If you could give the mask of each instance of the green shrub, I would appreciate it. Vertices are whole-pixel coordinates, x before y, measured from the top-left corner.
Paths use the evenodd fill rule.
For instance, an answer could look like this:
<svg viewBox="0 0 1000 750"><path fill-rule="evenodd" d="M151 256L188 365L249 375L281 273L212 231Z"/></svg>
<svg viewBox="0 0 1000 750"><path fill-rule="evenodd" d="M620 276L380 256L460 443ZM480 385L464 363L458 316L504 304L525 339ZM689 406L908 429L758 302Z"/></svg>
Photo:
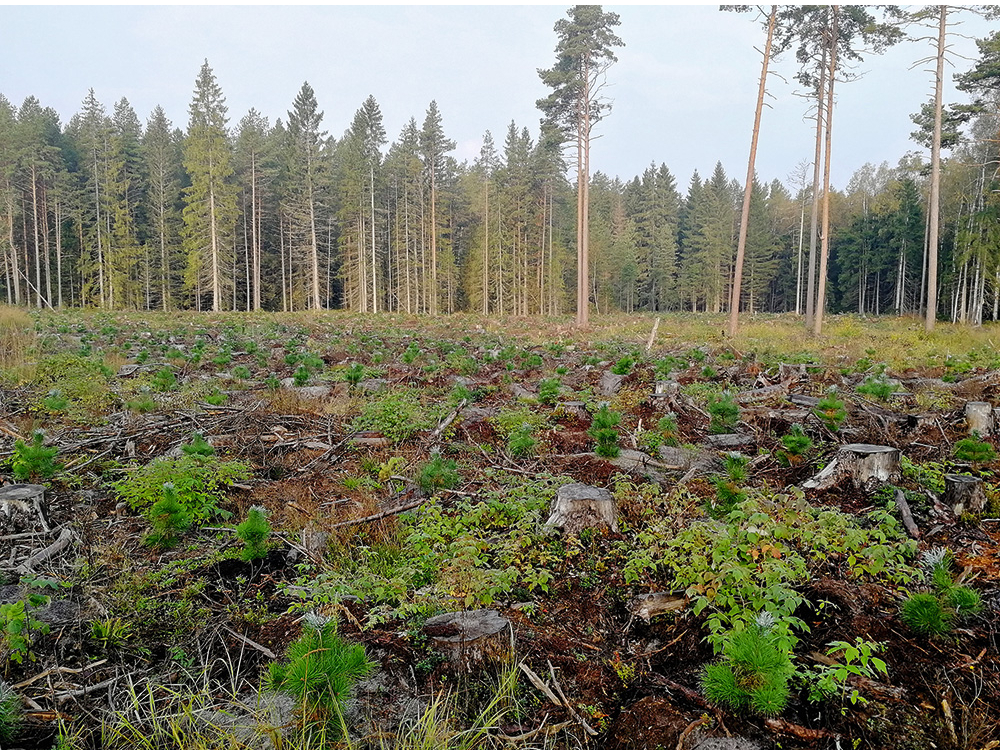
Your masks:
<svg viewBox="0 0 1000 750"><path fill-rule="evenodd" d="M801 456L810 450L813 444L812 440L805 432L801 425L795 423L789 433L782 437L781 441L785 451L788 455L795 456Z"/></svg>
<svg viewBox="0 0 1000 750"><path fill-rule="evenodd" d="M271 663L267 680L268 687L290 693L302 709L303 727L315 724L326 725L328 731L337 734L341 728L339 721L333 720L343 715L342 703L349 697L356 681L368 675L374 667L367 659L363 645L349 644L336 634L336 622L317 622L307 617L303 634L288 646L286 664Z"/></svg>
<svg viewBox="0 0 1000 750"><path fill-rule="evenodd" d="M361 363L355 362L345 370L344 377L347 383L352 386L356 386L364 378L365 372L365 368Z"/></svg>
<svg viewBox="0 0 1000 750"><path fill-rule="evenodd" d="M988 463L994 461L997 456L996 452L992 445L975 437L971 437L956 441L953 450L953 454L956 460L972 463Z"/></svg>
<svg viewBox="0 0 1000 750"><path fill-rule="evenodd" d="M631 371L634 365L634 360L628 356L624 356L617 361L611 368L612 373L619 375L628 375Z"/></svg>
<svg viewBox="0 0 1000 750"><path fill-rule="evenodd" d="M835 390L831 389L817 404L812 411L831 432L838 432L840 427L847 417L847 413L845 407L844 402L837 397Z"/></svg>
<svg viewBox="0 0 1000 750"><path fill-rule="evenodd" d="M147 514L152 527L152 532L146 537L146 544L160 548L170 548L176 544L180 535L190 527L192 523L191 515L181 503L176 490L170 482L162 484L162 497L154 504Z"/></svg>
<svg viewBox="0 0 1000 750"><path fill-rule="evenodd" d="M152 382L152 387L155 392L165 392L177 390L177 379L172 368L168 367L164 367L157 371L154 376Z"/></svg>
<svg viewBox="0 0 1000 750"><path fill-rule="evenodd" d="M259 559L265 557L268 551L267 542L272 530L267 517L267 511L264 507L255 505L250 508L246 519L236 527L237 536L245 545L241 553L241 559L248 561Z"/></svg>
<svg viewBox="0 0 1000 750"><path fill-rule="evenodd" d="M220 406L225 402L227 398L226 394L221 391L216 386L210 394L206 395L204 399L206 403L212 406Z"/></svg>
<svg viewBox="0 0 1000 750"><path fill-rule="evenodd" d="M58 467L54 459L58 452L58 446L44 447L44 432L36 429L29 444L18 438L14 445L14 450L11 460L11 466L14 477L20 481L51 478L56 472Z"/></svg>
<svg viewBox="0 0 1000 750"><path fill-rule="evenodd" d="M720 434L732 432L738 424L740 412L739 407L730 392L726 391L720 394L709 396L707 406L710 417L709 431L713 434Z"/></svg>
<svg viewBox="0 0 1000 750"><path fill-rule="evenodd" d="M858 394L869 396L881 401L886 401L895 391L895 387L888 381L884 375L869 376L864 382L855 389Z"/></svg>
<svg viewBox="0 0 1000 750"><path fill-rule="evenodd" d="M68 399L63 395L61 390L53 388L43 400L43 405L48 411L56 413L66 410L69 405Z"/></svg>
<svg viewBox="0 0 1000 750"><path fill-rule="evenodd" d="M156 401L148 394L143 394L135 399L131 400L126 403L126 407L130 410L142 414L147 413L156 409Z"/></svg>
<svg viewBox="0 0 1000 750"><path fill-rule="evenodd" d="M616 458L620 452L618 445L618 432L615 428L620 424L621 414L609 410L607 406L602 406L594 416L588 434L595 442L594 452L599 456L605 458Z"/></svg>
<svg viewBox="0 0 1000 750"><path fill-rule="evenodd" d="M538 442L533 433L533 428L529 425L525 424L518 428L512 430L508 436L507 443L508 450L512 457L519 458L524 458L533 455L537 447Z"/></svg>
<svg viewBox="0 0 1000 750"><path fill-rule="evenodd" d="M450 489L456 486L460 479L457 469L457 465L454 460L441 458L440 454L435 454L431 460L421 466L416 479L418 485L426 494L432 494L441 489Z"/></svg>
<svg viewBox="0 0 1000 750"><path fill-rule="evenodd" d="M206 457L215 455L215 449L203 437L200 432L195 432L192 436L191 442L181 446L181 450L185 455L199 457Z"/></svg>
<svg viewBox="0 0 1000 750"><path fill-rule="evenodd" d="M711 514L717 518L724 518L746 499L747 494L741 485L746 481L748 459L738 454L733 453L726 455L725 464L726 475L714 475L711 480L716 489L716 498Z"/></svg>
<svg viewBox="0 0 1000 750"><path fill-rule="evenodd" d="M294 373L293 376L293 382L295 386L300 387L305 386L308 382L311 376L310 369L304 365L300 365Z"/></svg>
<svg viewBox="0 0 1000 750"><path fill-rule="evenodd" d="M0 641L9 651L9 658L20 665L26 656L34 662L35 657L31 650L32 640L35 634L43 635L49 633L49 625L37 619L33 613L36 608L46 606L50 598L36 591L31 591L26 597L0 605ZM39 579L43 585L58 585L49 579ZM29 585L38 585L39 581L28 581Z"/></svg>
<svg viewBox="0 0 1000 750"><path fill-rule="evenodd" d="M163 485L168 483L172 485L177 495L178 501L195 523L200 523L216 515L227 518L230 514L219 507L224 498L224 490L236 483L249 479L251 474L249 466L239 461L223 461L213 455L185 455L175 458L160 458L130 470L127 477L112 485L118 496L137 512L146 513L161 499Z"/></svg>
<svg viewBox="0 0 1000 750"><path fill-rule="evenodd" d="M561 390L561 386L559 378L550 378L548 379L542 379L539 384L539 401L544 404L549 405L555 404L559 397Z"/></svg>
<svg viewBox="0 0 1000 750"><path fill-rule="evenodd" d="M409 389L401 389L380 394L365 405L360 415L352 421L353 431L377 431L393 443L399 443L408 439L420 430L427 429L431 426L431 419L421 404L418 393Z"/></svg>
<svg viewBox="0 0 1000 750"><path fill-rule="evenodd" d="M251 373L248 367L241 365L236 367L232 370L232 374L234 378L241 380L247 380L251 378Z"/></svg>
<svg viewBox="0 0 1000 750"><path fill-rule="evenodd" d="M789 696L788 680L793 670L788 653L778 647L770 636L769 628L755 622L744 630L731 634L724 647L724 659L720 662L706 667L702 682L706 698L712 703L740 712L750 712L766 716L778 715L783 711Z"/></svg>

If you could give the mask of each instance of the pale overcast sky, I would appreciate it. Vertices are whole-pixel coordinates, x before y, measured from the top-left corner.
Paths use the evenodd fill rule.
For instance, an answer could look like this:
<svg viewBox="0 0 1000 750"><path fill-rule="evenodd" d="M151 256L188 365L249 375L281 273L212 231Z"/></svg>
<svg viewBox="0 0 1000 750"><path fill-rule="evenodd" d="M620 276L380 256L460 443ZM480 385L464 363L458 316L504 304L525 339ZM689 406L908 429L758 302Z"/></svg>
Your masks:
<svg viewBox="0 0 1000 750"><path fill-rule="evenodd" d="M457 142L456 158L474 159L487 129L500 146L510 120L537 135L536 100L547 93L535 71L553 65L556 37L552 27L569 6L116 6L0 6L0 92L16 105L32 94L68 122L91 87L110 113L116 101L126 96L144 122L155 105L162 105L175 126L185 128L196 75L206 57L226 97L232 126L253 106L271 119L284 118L304 80L312 85L325 116L322 127L339 138L366 97L373 93L382 110L389 141L394 140L411 116L420 124L432 98L439 104L446 134ZM707 177L720 159L730 176L743 182L759 72L763 30L750 14L721 13L716 6L606 6L622 18L618 33L625 43L608 77L615 108L599 129L591 167L628 180L652 163L667 163L683 194L694 169ZM933 53L929 41L902 43L884 55L867 58L862 80L840 86L834 118L833 183L842 189L855 169L867 162L895 164L907 151L919 148L908 137L913 128L909 117L932 92L932 73L913 62ZM771 77L771 108L764 113L757 166L760 178L786 181L797 163L812 159L812 124L803 119L808 103L796 95L792 53L775 66L788 82ZM958 33L985 37L992 25L967 14ZM965 99L954 92L950 75L970 64L957 58L956 67L947 69L948 100ZM955 52L975 56L974 41L953 36Z"/></svg>

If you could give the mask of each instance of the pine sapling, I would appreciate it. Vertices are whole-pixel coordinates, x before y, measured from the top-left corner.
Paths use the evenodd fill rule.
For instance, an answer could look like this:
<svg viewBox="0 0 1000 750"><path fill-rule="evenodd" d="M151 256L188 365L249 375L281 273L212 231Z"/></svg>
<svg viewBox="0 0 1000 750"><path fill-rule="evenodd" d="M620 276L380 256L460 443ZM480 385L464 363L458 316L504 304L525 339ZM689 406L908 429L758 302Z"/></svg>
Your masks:
<svg viewBox="0 0 1000 750"><path fill-rule="evenodd" d="M267 542L272 530L267 517L268 511L262 506L255 505L250 508L246 519L236 527L237 536L243 542L244 547L241 553L241 559L248 561L260 559L266 556L268 549Z"/></svg>
<svg viewBox="0 0 1000 750"><path fill-rule="evenodd" d="M180 534L187 530L192 522L191 516L180 501L175 486L166 482L163 486L163 496L150 508L149 517L152 527L152 532L146 539L148 544L162 548L168 548L175 545Z"/></svg>
<svg viewBox="0 0 1000 750"><path fill-rule="evenodd" d="M618 438L618 433L616 429L621 420L621 415L608 409L606 405L595 413L591 426L588 430L588 435L595 440L595 453L599 456L605 458L615 458L619 455L620 450L617 444Z"/></svg>
<svg viewBox="0 0 1000 750"><path fill-rule="evenodd" d="M23 481L40 478L50 478L55 474L57 467L54 459L58 451L58 446L44 447L44 432L36 429L29 444L18 438L14 445L14 451L12 459L12 471L16 479Z"/></svg>

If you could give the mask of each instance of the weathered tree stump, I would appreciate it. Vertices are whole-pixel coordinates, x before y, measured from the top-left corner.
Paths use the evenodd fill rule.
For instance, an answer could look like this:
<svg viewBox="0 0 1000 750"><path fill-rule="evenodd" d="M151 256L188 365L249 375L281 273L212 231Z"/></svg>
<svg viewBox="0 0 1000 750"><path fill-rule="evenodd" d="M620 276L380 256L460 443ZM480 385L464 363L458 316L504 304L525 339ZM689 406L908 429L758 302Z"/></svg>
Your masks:
<svg viewBox="0 0 1000 750"><path fill-rule="evenodd" d="M878 486L900 478L900 452L896 448L866 444L848 444L840 447L837 456L819 473L802 485L807 489L826 490L849 478L856 488L870 491Z"/></svg>
<svg viewBox="0 0 1000 750"><path fill-rule="evenodd" d="M982 437L986 437L992 434L994 426L993 408L991 404L987 402L975 401L966 402L964 413L967 425L970 433L977 433Z"/></svg>
<svg viewBox="0 0 1000 750"><path fill-rule="evenodd" d="M445 614L430 618L425 623L422 630L436 650L443 654L454 668L470 672L474 666L505 663L513 657L511 623L494 610L473 610Z"/></svg>
<svg viewBox="0 0 1000 750"><path fill-rule="evenodd" d="M674 398L679 394L680 384L675 381L664 380L660 381L656 381L653 396L656 398Z"/></svg>
<svg viewBox="0 0 1000 750"><path fill-rule="evenodd" d="M607 369L602 375L600 383L600 391L602 395L609 397L616 395L621 388L623 382L626 376L617 374Z"/></svg>
<svg viewBox="0 0 1000 750"><path fill-rule="evenodd" d="M605 489L578 483L572 483L560 487L553 502L547 524L563 529L567 533L579 533L586 528L609 528L614 532L618 531L616 507L611 493Z"/></svg>
<svg viewBox="0 0 1000 750"><path fill-rule="evenodd" d="M31 484L15 484L0 487L0 531L11 533L34 530L40 528L46 531L50 530L45 514L45 507L44 486Z"/></svg>
<svg viewBox="0 0 1000 750"><path fill-rule="evenodd" d="M945 476L945 490L942 502L953 510L957 518L964 513L979 513L985 508L987 500L982 480L975 477L949 474Z"/></svg>

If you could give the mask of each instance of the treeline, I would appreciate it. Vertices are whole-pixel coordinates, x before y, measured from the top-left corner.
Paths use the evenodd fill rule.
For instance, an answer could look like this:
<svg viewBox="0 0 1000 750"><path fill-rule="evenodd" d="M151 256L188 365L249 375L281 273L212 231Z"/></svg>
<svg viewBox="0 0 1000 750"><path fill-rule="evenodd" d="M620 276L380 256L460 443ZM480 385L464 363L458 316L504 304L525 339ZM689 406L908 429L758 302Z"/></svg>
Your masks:
<svg viewBox="0 0 1000 750"><path fill-rule="evenodd" d="M576 200L556 134L509 124L501 144L486 132L479 158L459 164L435 102L388 144L379 104L369 96L339 139L327 135L313 90L304 83L285 119L271 123L255 109L231 124L222 91L206 61L197 78L186 129L178 129L159 106L143 121L124 98L109 112L91 90L68 125L33 96L16 107L0 95L0 301L37 307L86 306L114 309L291 310L326 308L436 314L465 310L487 314L562 314L574 310ZM678 310L724 312L728 306L743 188L718 164L709 176L692 175L683 193L666 165L654 165L627 182L597 173L590 180L590 298L599 311ZM872 314L920 312L926 275L927 168L911 156L894 168L867 166L857 172L843 192L833 191L828 310ZM1000 295L1000 220L998 202L996 107L968 117L968 133L943 165L938 314L970 322L997 318ZM803 311L811 199L806 163L788 187L778 180L753 185L742 302L748 311Z"/></svg>

